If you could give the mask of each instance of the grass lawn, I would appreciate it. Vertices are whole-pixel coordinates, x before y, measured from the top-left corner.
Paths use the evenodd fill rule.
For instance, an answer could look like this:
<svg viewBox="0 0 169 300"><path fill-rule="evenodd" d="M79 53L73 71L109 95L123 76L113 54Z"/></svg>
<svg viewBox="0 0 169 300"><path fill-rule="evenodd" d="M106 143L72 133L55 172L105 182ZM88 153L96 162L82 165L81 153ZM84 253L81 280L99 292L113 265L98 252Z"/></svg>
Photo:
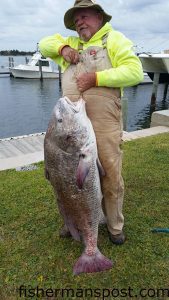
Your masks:
<svg viewBox="0 0 169 300"><path fill-rule="evenodd" d="M114 267L110 271L92 274L82 274L78 276L73 276L72 269L75 262L82 252L83 245L71 239L60 239L58 234L62 221L57 210L52 188L49 183L45 180L43 172L43 163L38 164L38 170L17 172L16 170L9 170L0 172L0 189L1 193L0 208L0 299L4 300L23 299L41 299L43 295L45 299L157 299L169 299L169 234L165 233L152 233L151 229L155 227L169 227L169 133L128 142L123 145L124 153L123 174L126 188L125 193L124 211L125 219L125 230L128 239L123 246L114 246L109 240L106 227L102 225L99 231L98 244L101 252L114 261ZM18 289L23 284L21 296ZM159 288L168 288L165 292ZM141 291L142 297L139 289L151 289Z"/></svg>

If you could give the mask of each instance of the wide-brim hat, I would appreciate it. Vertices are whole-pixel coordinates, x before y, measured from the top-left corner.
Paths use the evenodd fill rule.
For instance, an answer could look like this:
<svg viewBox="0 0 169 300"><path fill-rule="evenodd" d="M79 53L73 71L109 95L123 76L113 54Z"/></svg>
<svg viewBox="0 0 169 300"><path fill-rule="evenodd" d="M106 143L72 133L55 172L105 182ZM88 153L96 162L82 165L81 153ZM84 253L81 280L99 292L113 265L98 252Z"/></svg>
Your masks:
<svg viewBox="0 0 169 300"><path fill-rule="evenodd" d="M97 3L93 0L76 0L73 7L68 10L65 14L64 17L64 21L65 27L71 30L76 30L75 28L74 19L73 21L75 11L79 10L77 9L88 8L92 8L98 10L103 16L103 25L105 25L105 23L110 21L112 17L113 16L108 15L103 9L100 5L96 4Z"/></svg>

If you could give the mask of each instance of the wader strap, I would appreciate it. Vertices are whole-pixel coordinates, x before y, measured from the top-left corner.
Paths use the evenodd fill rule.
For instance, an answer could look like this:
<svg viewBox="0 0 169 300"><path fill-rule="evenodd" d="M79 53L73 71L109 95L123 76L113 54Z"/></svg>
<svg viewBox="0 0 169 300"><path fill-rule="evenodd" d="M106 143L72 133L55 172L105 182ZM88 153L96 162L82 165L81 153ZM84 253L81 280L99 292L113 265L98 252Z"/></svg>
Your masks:
<svg viewBox="0 0 169 300"><path fill-rule="evenodd" d="M110 33L106 33L102 38L102 46L104 50L107 46L107 42L108 34Z"/></svg>
<svg viewBox="0 0 169 300"><path fill-rule="evenodd" d="M81 43L79 43L78 47L78 51L80 54L83 50L83 44Z"/></svg>

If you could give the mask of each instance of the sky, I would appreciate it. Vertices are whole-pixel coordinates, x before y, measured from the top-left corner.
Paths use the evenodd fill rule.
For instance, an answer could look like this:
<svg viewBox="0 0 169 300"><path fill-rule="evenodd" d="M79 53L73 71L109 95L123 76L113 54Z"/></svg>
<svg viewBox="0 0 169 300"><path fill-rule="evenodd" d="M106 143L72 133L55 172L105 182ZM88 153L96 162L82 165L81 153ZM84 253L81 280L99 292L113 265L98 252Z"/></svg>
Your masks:
<svg viewBox="0 0 169 300"><path fill-rule="evenodd" d="M64 36L74 35L75 33L72 31L65 29L63 20L64 14L74 4L74 0L0 0L0 50L8 50L15 49L19 50L32 51L36 50L36 46L41 38L58 33ZM121 32L127 37L133 41L134 46L136 46L138 52L150 51L151 52L158 52L169 48L169 0L98 0L97 3L101 5L108 14L112 15L112 19L110 22L113 28Z"/></svg>

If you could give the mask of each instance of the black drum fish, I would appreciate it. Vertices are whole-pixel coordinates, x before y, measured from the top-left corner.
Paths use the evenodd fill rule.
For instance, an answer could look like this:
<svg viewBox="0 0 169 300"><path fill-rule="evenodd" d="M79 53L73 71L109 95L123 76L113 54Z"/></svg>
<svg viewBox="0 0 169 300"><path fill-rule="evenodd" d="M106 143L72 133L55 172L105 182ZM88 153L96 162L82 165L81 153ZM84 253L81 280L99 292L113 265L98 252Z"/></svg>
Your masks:
<svg viewBox="0 0 169 300"><path fill-rule="evenodd" d="M70 233L74 239L79 241L83 240L85 247L84 251L73 267L74 274L97 272L112 268L112 261L105 257L99 250L97 246L98 230L99 221L102 215L102 196L99 173L104 175L104 171L101 165L98 157L96 140L94 131L91 123L86 113L85 102L82 98L75 102L70 101L66 96L58 100L54 108L51 119L49 123L45 138L44 146L45 168L46 177L52 185L56 196L59 210Z"/></svg>

